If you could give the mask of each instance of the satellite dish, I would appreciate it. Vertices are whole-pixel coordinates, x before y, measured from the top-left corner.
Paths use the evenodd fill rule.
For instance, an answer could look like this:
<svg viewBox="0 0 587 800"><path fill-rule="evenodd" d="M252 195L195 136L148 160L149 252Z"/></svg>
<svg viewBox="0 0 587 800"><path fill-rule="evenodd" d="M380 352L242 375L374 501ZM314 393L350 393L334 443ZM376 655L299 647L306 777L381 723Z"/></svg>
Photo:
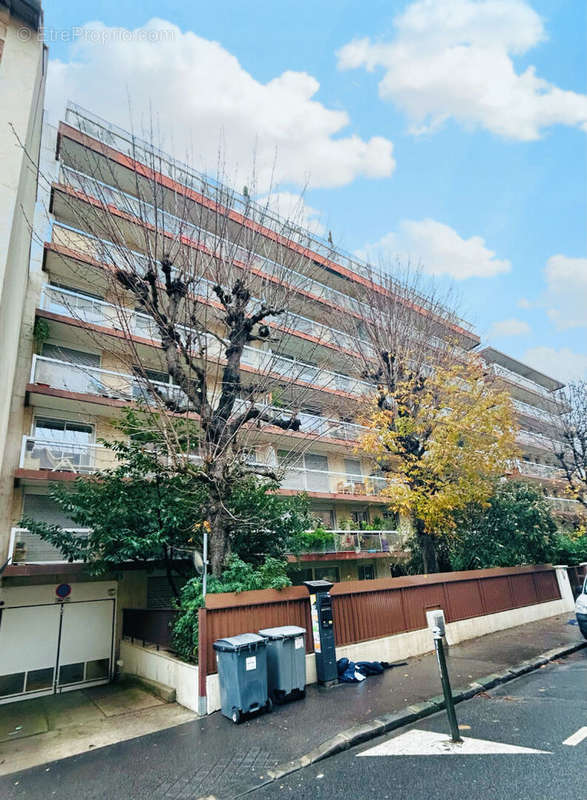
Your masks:
<svg viewBox="0 0 587 800"><path fill-rule="evenodd" d="M195 549L192 554L194 568L199 575L202 575L204 571L204 562L202 556L200 552Z"/></svg>

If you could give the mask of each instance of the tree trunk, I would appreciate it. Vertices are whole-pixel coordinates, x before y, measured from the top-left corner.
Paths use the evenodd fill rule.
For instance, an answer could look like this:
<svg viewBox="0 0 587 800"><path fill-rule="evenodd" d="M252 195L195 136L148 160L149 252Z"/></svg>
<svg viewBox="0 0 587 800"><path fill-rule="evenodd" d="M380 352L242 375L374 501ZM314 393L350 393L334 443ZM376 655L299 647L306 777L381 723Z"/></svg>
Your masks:
<svg viewBox="0 0 587 800"><path fill-rule="evenodd" d="M220 505L215 505L210 508L208 517L210 525L210 530L209 541L211 574L216 577L220 577L224 568L229 549L228 536L224 524L222 509Z"/></svg>
<svg viewBox="0 0 587 800"><path fill-rule="evenodd" d="M425 531L423 522L416 518L414 521L417 539L421 550L424 570L425 574L437 573L439 570L438 560L433 537Z"/></svg>

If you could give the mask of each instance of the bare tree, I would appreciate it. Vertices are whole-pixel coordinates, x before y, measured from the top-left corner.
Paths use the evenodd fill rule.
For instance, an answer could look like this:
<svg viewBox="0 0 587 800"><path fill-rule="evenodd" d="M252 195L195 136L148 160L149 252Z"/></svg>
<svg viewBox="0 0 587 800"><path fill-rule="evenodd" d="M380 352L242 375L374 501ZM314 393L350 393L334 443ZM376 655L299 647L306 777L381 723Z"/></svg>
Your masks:
<svg viewBox="0 0 587 800"><path fill-rule="evenodd" d="M552 416L552 449L562 471L569 495L576 500L587 510L587 381L583 379L570 383L558 396L556 408Z"/></svg>
<svg viewBox="0 0 587 800"><path fill-rule="evenodd" d="M91 324L86 310L71 302L70 312L110 360L112 371L85 369L100 386L99 393L144 404L149 423L165 443L169 468L188 473L208 491L206 515L211 535L211 567L219 575L229 551L225 498L244 475L279 480L285 467L321 435L328 435L328 425L305 423L302 437L300 411L315 404L324 412L351 414L361 382L338 375L326 362L333 351L332 330L300 316L310 291L319 292L311 280L315 270L296 220L278 220L267 204L254 204L254 182L240 195L170 160L150 143L129 136L126 160L110 150L107 132L97 128L82 146L62 140L60 176L52 188L52 211L63 224L54 226L52 248L67 269L91 287L96 287L111 304L109 330ZM266 448L267 434L287 436L288 461L279 465ZM177 418L193 419L196 428L186 426L178 436Z"/></svg>

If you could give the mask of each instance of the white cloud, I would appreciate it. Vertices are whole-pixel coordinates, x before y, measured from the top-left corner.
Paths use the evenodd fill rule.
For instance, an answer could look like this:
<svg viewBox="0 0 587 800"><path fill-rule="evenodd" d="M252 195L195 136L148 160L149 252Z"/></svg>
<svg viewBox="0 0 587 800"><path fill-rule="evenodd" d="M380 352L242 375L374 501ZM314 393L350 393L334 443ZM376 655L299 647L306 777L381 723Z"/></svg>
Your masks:
<svg viewBox="0 0 587 800"><path fill-rule="evenodd" d="M318 235L323 235L327 230L320 220L321 212L306 204L302 196L291 192L275 192L267 196L259 199L259 203L278 214L281 218L289 220Z"/></svg>
<svg viewBox="0 0 587 800"><path fill-rule="evenodd" d="M558 349L545 346L539 346L526 351L523 360L541 372L567 382L582 378L587 378L587 354L577 353L566 347Z"/></svg>
<svg viewBox="0 0 587 800"><path fill-rule="evenodd" d="M518 300L517 304L519 308L524 309L529 309L533 307L533 303L527 298L523 297Z"/></svg>
<svg viewBox="0 0 587 800"><path fill-rule="evenodd" d="M490 336L495 337L504 337L526 335L530 333L531 329L528 323L522 320L515 318L510 318L494 322L490 330Z"/></svg>
<svg viewBox="0 0 587 800"><path fill-rule="evenodd" d="M478 235L465 240L450 226L431 219L425 219L420 221L405 220L400 223L398 232L389 233L373 244L367 246L357 254L375 264L390 262L395 260L417 262L425 273L433 275L447 275L457 280L461 280L473 277L490 277L507 272L512 268L508 260L495 258L495 252L487 248L484 239Z"/></svg>
<svg viewBox="0 0 587 800"><path fill-rule="evenodd" d="M502 137L524 141L538 139L544 129L557 124L587 128L587 96L559 88L538 76L533 65L517 73L513 57L526 53L546 38L542 19L524 0L416 0L394 19L395 35L389 43L363 38L352 41L341 48L337 54L339 69L383 69L378 91L381 99L392 101L411 119L413 132L429 131L452 117L467 127L482 127Z"/></svg>
<svg viewBox="0 0 587 800"><path fill-rule="evenodd" d="M329 109L315 98L320 86L316 78L304 72L286 71L263 84L247 72L233 55L220 45L158 18L133 31L108 27L100 22L87 23L80 30L67 61L50 61L47 103L53 118L60 115L67 98L128 129L131 116L138 132L150 124L150 107L163 137L162 146L182 159L187 158L203 170L217 171L219 146L228 165L228 179L247 184L254 159L258 191L267 191L270 185L285 183L329 187L346 185L358 176L378 178L390 176L395 167L392 142L378 135L366 140L347 131L351 120L345 111Z"/></svg>
<svg viewBox="0 0 587 800"><path fill-rule="evenodd" d="M559 329L565 329L579 327L587 327L587 258L572 258L561 254L557 254L548 259L545 271L547 286L546 302L549 316Z"/></svg>

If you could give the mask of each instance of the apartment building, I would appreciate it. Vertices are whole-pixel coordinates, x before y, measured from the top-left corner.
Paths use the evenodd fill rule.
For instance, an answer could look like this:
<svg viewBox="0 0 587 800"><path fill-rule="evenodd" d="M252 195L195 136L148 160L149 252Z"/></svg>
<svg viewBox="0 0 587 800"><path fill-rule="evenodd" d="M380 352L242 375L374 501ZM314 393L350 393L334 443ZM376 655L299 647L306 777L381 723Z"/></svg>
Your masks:
<svg viewBox="0 0 587 800"><path fill-rule="evenodd" d="M14 390L10 428L19 447L6 448L7 492L2 496L0 551L6 558L0 593L5 609L0 634L0 648L16 654L0 667L0 702L105 682L112 674L122 608L168 605L163 571L128 569L106 580L89 579L82 564L64 563L62 554L17 525L23 514L70 528L72 524L48 498L50 482L71 480L114 463L112 453L97 441L114 437L113 421L141 395L140 375L121 355L129 331L152 380L168 393L177 391L161 364L160 345L147 318L128 301L110 293L99 242L86 224L93 202L84 170L103 162L99 189L113 213L120 212L136 258L141 260L140 239L133 237L130 212L136 200L129 174L153 172L147 143L141 146L126 132L77 107L70 106L57 129L46 126L40 158L44 175L51 177L51 186L40 185L38 202L52 211L43 235L42 273L37 253L20 265L25 296L21 320L13 320L14 357L21 365L21 385ZM276 263L276 226L268 217L255 233L260 249L256 266L260 274L278 275L292 286L287 349L271 356L271 372L282 378L288 392L305 391L299 431L267 429L260 433L249 456L264 463L287 463L281 493L308 492L314 518L333 535L322 551L289 556L298 579L328 578L334 581L389 576L392 560L402 554L408 523L387 510L381 492L386 479L354 448L362 429L353 419L363 398L373 390L346 358L354 343L336 322L357 309L360 288L373 274L355 258L303 230L286 245L300 252L294 266ZM512 468L515 473L540 482L564 515L570 513L569 501L556 497L561 479L549 453L547 418L560 383L487 346L479 352L512 394L519 417L524 458ZM177 195L187 195L181 174L197 179L202 191L188 200L195 206L206 202L218 185L160 153L154 180ZM245 349L242 369L253 381L268 355L262 344ZM480 339L468 324L457 324L459 344L464 350L479 349ZM225 235L250 222L245 213L251 201L240 198ZM209 242L215 236L211 222L198 241ZM304 443L295 462L287 459L302 439ZM142 204L140 219L157 212ZM120 329L122 301L126 332Z"/></svg>

